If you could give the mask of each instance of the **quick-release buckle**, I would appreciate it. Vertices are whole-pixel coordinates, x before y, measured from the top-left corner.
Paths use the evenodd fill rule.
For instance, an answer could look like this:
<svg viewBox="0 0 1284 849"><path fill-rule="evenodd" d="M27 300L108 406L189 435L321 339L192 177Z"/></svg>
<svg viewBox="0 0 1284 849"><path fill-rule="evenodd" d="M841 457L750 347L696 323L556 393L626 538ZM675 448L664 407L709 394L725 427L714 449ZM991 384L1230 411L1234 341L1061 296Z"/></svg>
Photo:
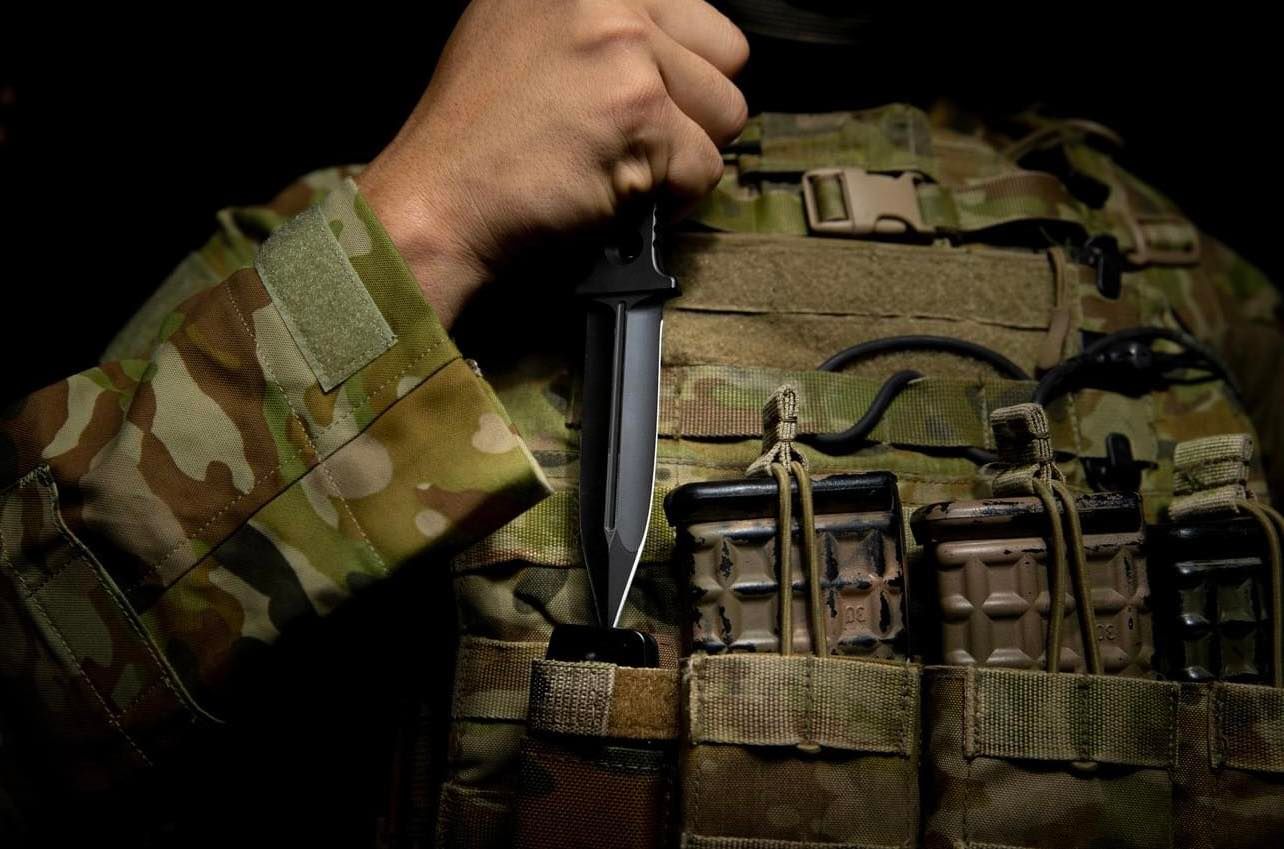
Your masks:
<svg viewBox="0 0 1284 849"><path fill-rule="evenodd" d="M824 168L805 172L802 179L804 205L809 229L816 234L856 238L878 235L922 234L929 232L921 214L913 173L903 173L898 176L870 173L860 168Z"/></svg>
<svg viewBox="0 0 1284 849"><path fill-rule="evenodd" d="M1125 251L1125 256L1130 265L1135 267L1160 266L1187 266L1199 264L1201 256L1201 245L1198 231L1189 220L1179 215L1158 213L1145 214L1129 211L1123 217L1132 237L1132 246Z"/></svg>

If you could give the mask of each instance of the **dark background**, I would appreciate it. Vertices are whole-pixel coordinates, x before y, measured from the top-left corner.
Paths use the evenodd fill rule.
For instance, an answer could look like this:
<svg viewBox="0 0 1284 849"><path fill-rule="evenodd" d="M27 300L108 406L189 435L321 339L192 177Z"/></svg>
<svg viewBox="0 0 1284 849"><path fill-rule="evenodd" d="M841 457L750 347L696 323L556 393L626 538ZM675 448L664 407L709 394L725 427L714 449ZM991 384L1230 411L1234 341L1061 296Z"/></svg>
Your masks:
<svg viewBox="0 0 1284 849"><path fill-rule="evenodd" d="M267 200L299 174L326 165L369 160L393 134L425 87L459 4L444 1L430 11L361 10L356 20L270 22L232 14L167 32L152 19L84 21L67 34L54 21L7 27L0 39L0 233L4 287L0 307L0 395L6 399L88 366L119 325L182 257L209 237L219 207ZM867 4L844 4L868 21L854 31L857 47L795 46L754 35L752 61L743 80L752 108L802 111L855 108L898 99L927 104L940 95L996 116L1039 102L1062 114L1095 118L1117 129L1128 142L1123 163L1168 192L1204 227L1280 278L1275 205L1282 192L1272 127L1279 98L1274 26L1225 5L1149 7L1150 14L1084 5L1028 4L950 11L930 8L885 12Z"/></svg>

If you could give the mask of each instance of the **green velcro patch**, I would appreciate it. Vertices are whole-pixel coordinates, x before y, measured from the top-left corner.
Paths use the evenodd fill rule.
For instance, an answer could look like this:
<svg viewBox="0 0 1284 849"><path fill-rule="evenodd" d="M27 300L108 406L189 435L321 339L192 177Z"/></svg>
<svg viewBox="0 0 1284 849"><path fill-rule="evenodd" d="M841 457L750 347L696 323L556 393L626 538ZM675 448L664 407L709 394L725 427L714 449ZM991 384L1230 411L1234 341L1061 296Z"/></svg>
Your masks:
<svg viewBox="0 0 1284 849"><path fill-rule="evenodd" d="M314 206L281 227L261 248L254 265L293 338L325 392L329 392L394 345L396 338L326 221L319 207Z"/></svg>

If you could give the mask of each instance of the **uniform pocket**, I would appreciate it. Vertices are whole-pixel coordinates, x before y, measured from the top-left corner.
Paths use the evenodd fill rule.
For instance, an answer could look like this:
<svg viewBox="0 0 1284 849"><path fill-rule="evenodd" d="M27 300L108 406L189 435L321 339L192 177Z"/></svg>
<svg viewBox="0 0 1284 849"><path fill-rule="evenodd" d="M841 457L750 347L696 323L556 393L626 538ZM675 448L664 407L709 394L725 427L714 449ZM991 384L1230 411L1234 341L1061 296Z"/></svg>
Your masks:
<svg viewBox="0 0 1284 849"><path fill-rule="evenodd" d="M217 724L192 701L116 584L94 555L67 529L60 512L57 488L47 468L40 467L0 492L0 678L7 691L6 706L13 705L15 726L38 743L30 748L42 752L42 765L62 787L81 793L98 793L121 788L143 770L167 759L196 726Z"/></svg>
<svg viewBox="0 0 1284 849"><path fill-rule="evenodd" d="M568 849L609 846L625 849L654 849L668 844L674 741L677 735L677 675L673 670L628 668L606 663L539 660L532 667L528 735L522 745L514 845L520 849Z"/></svg>
<svg viewBox="0 0 1284 849"><path fill-rule="evenodd" d="M919 670L913 665L803 656L729 654L693 657L684 663L683 706L686 728L681 748L682 840L685 847L759 847L769 849L799 846L885 847L914 845L918 829Z"/></svg>

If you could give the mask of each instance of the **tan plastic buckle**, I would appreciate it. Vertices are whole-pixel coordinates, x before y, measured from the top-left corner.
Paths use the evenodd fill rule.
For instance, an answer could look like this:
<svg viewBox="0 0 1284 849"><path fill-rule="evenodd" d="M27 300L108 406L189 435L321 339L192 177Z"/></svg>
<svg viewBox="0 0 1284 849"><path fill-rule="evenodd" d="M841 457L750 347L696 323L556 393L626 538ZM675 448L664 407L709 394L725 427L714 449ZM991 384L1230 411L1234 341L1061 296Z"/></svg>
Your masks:
<svg viewBox="0 0 1284 849"><path fill-rule="evenodd" d="M1142 214L1131 212L1126 216L1125 220L1132 236L1133 246L1124 253L1129 264L1136 267L1161 266L1184 266L1197 265L1201 257L1201 245L1198 231L1187 218L1169 214ZM1147 234L1147 228L1157 228L1170 227L1188 232L1190 239L1189 246L1182 248L1171 248L1157 247Z"/></svg>
<svg viewBox="0 0 1284 849"><path fill-rule="evenodd" d="M810 231L819 234L857 238L873 235L900 235L911 232L920 234L930 232L922 219L913 173L904 173L898 176L870 173L858 168L828 168L811 170L803 174L802 183L805 211ZM842 209L822 209L818 199L823 181L833 181L841 193Z"/></svg>

